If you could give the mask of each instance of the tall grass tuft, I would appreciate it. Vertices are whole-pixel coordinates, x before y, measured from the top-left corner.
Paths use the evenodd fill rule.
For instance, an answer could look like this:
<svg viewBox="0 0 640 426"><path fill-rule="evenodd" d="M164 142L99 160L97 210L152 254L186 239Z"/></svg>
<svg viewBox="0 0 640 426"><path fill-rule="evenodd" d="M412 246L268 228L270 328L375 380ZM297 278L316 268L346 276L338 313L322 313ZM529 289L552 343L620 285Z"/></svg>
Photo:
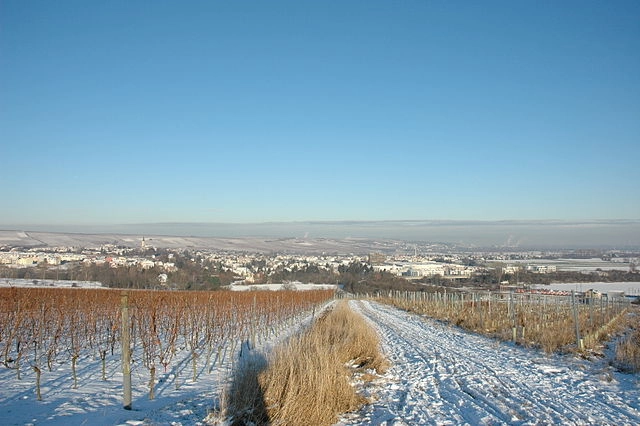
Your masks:
<svg viewBox="0 0 640 426"><path fill-rule="evenodd" d="M275 350L264 365L254 372L255 381L245 377L242 381L248 387L237 386L228 396L230 404L229 411L237 424L306 425L330 425L336 422L340 414L357 409L368 401L357 393L351 382L353 371L348 365L355 365L362 369L374 369L380 373L384 370L386 362L380 353L378 336L362 317L350 310L346 302L340 302L330 311L317 320L309 330L291 339ZM250 407L230 406L250 394L249 401Z"/></svg>
<svg viewBox="0 0 640 426"><path fill-rule="evenodd" d="M633 331L620 340L616 346L615 355L615 362L620 369L631 372L640 372L640 328L636 327Z"/></svg>

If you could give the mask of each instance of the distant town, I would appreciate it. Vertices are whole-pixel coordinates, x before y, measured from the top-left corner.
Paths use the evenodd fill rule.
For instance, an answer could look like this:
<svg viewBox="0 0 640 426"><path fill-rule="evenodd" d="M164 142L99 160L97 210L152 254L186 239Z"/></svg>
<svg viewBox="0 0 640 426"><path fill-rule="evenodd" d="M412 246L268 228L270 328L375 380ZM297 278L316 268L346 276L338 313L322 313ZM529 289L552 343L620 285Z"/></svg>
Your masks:
<svg viewBox="0 0 640 426"><path fill-rule="evenodd" d="M266 285L278 284L294 288L296 283L331 285L352 293L394 290L433 291L444 288L455 289L517 290L536 285L567 282L640 282L640 252L609 250L519 251L513 250L469 250L448 245L419 242L309 239L282 239L275 241L260 239L228 239L195 243L193 239L181 241L174 238L147 236L95 236L64 234L29 235L21 232L16 236L7 231L1 231L0 240L0 286L67 286L164 289L181 290L257 289ZM75 245L53 245L67 242ZM112 243L103 242L112 238Z"/></svg>

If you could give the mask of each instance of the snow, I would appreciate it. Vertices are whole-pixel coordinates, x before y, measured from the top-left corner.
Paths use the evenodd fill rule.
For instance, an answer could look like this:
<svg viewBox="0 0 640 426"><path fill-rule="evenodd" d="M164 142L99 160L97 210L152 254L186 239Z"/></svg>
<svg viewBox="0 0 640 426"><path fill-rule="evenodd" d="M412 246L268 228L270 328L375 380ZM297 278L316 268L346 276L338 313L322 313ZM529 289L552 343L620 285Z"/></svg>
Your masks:
<svg viewBox="0 0 640 426"><path fill-rule="evenodd" d="M102 283L97 281L66 280L40 279L28 279L6 278L0 278L0 287L33 287L40 288L45 287L88 288L103 288Z"/></svg>
<svg viewBox="0 0 640 426"><path fill-rule="evenodd" d="M540 284L532 286L535 288L565 291L570 291L574 290L578 292L583 292L590 289L605 293L610 292L623 292L628 295L640 295L640 282L583 282L581 283L554 283L547 285Z"/></svg>
<svg viewBox="0 0 640 426"><path fill-rule="evenodd" d="M0 372L0 381L3 385L0 391L0 425L82 425L86 424L97 425L169 424L176 421L180 424L196 424L198 420L204 418L224 384L225 368L220 368L210 375L202 372L196 383L189 381L187 370L181 373L182 377L176 377L175 372L159 375L160 382L156 389L156 400L148 400L147 391L148 374L143 367L134 365L132 374L133 390L133 410L123 410L122 405L122 376L118 355L110 358L107 364L108 381L101 381L100 359L80 359L79 364L79 378L78 389L74 389L70 365L60 365L52 372L42 371L42 389L43 401L36 401L34 374L25 368L22 380L16 380L14 371L3 368ZM178 390L175 383L182 383Z"/></svg>
<svg viewBox="0 0 640 426"><path fill-rule="evenodd" d="M291 283L267 284L233 284L228 288L233 291L243 291L266 290L274 291L285 290L296 290L300 291L313 290L336 290L338 286L331 284L309 284L297 282L293 282Z"/></svg>
<svg viewBox="0 0 640 426"><path fill-rule="evenodd" d="M630 267L629 258L624 263L621 258L620 261L611 261L603 260L600 258L592 258L590 259L518 259L510 260L509 263L523 264L528 265L555 265L558 271L568 271L588 273L600 270L608 270L629 271Z"/></svg>
<svg viewBox="0 0 640 426"><path fill-rule="evenodd" d="M338 425L500 425L576 424L627 425L640 424L640 401L639 376L622 374L614 371L604 363L557 355L548 356L536 351L474 335L423 317L367 301L351 302L354 308L365 316L379 332L383 350L392 364L384 376L365 389L375 402L356 413L343 416Z"/></svg>

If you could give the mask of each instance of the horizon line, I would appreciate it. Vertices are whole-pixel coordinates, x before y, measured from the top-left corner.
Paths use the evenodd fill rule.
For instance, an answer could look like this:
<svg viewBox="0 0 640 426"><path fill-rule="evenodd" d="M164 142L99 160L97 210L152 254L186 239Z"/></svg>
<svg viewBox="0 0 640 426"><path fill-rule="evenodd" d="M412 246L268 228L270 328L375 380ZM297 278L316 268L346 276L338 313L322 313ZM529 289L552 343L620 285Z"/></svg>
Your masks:
<svg viewBox="0 0 640 426"><path fill-rule="evenodd" d="M41 228L46 227L96 227L100 228L105 227L133 226L192 225L196 226L207 225L280 225L297 224L340 225L395 224L467 225L495 225L502 224L521 225L590 224L633 224L640 223L640 218L617 218L615 219L386 219L378 220L374 219L316 220L297 220L236 222L216 221L205 222L201 221L171 221L116 223L85 223L81 224L69 223L0 224L0 230L16 230L8 228L19 228L26 231L31 227Z"/></svg>

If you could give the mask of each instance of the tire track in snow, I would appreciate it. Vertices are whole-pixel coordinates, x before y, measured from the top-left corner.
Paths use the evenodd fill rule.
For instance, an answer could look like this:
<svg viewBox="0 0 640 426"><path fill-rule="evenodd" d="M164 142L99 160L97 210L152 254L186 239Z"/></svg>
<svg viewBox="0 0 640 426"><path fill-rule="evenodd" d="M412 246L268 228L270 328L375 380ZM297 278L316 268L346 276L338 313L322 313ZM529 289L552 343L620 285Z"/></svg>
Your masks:
<svg viewBox="0 0 640 426"><path fill-rule="evenodd" d="M505 424L526 425L551 424L599 425L640 425L640 391L637 381L639 377L606 372L585 361L557 356L551 356L464 332L429 319L384 305L364 301L351 303L352 308L366 317L378 331L384 351L392 365L384 377L384 382L374 389L374 403L363 408L357 415L345 416L338 425L374 424L415 425Z"/></svg>

